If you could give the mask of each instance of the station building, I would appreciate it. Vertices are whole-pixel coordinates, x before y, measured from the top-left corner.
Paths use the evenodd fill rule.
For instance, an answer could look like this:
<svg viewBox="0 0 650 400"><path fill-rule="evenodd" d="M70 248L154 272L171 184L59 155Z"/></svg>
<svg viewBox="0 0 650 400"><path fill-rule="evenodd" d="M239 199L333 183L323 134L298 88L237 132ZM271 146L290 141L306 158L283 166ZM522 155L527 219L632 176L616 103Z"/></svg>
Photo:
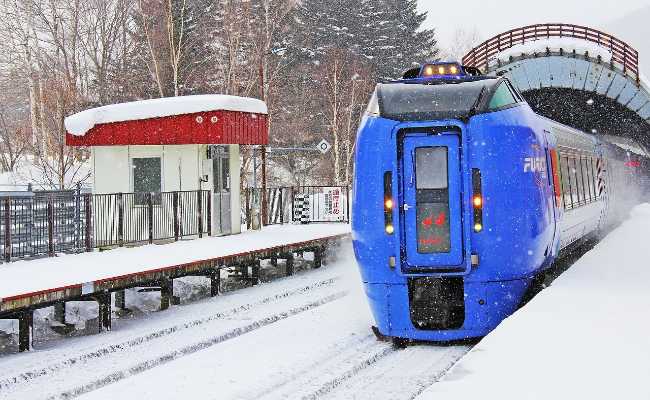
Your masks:
<svg viewBox="0 0 650 400"><path fill-rule="evenodd" d="M105 106L84 111L66 118L67 145L89 147L91 152L93 194L182 192L208 190L211 194L211 231L213 235L235 234L241 231L240 169L240 145L268 145L268 131L267 108L264 102L254 99L223 95L199 95L147 100Z"/></svg>

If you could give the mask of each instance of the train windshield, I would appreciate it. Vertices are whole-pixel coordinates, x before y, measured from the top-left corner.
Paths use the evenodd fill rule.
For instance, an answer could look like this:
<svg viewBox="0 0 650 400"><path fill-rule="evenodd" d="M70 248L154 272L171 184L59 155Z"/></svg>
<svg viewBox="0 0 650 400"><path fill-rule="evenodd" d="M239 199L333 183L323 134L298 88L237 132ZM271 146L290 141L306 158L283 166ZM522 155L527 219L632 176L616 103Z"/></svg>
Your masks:
<svg viewBox="0 0 650 400"><path fill-rule="evenodd" d="M398 83L378 85L377 94L381 116L388 119L403 121L417 121L452 118L460 118L469 116L480 100L481 94L486 85L486 81L472 81L468 82L437 84L414 84Z"/></svg>

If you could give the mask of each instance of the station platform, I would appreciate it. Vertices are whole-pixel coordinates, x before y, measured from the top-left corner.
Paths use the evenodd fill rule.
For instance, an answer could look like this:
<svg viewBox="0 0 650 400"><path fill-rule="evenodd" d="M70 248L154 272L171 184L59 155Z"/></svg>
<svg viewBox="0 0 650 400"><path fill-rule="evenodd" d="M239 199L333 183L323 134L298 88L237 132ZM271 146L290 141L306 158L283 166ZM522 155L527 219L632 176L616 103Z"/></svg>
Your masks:
<svg viewBox="0 0 650 400"><path fill-rule="evenodd" d="M326 223L322 224L268 226L259 231L249 231L237 235L189 240L160 245L149 245L131 248L120 248L107 251L86 253L10 263L0 266L0 316L99 293L106 293L143 284L192 275L205 275L217 272L220 267L232 265L243 265L262 259L276 257L285 254L313 249L324 249L330 241L339 240L350 233L350 225L341 223Z"/></svg>
<svg viewBox="0 0 650 400"><path fill-rule="evenodd" d="M441 381L427 389L417 399L447 399L498 398L503 400L514 399L610 399L615 398L650 399L650 387L647 383L650 369L650 204L643 204L634 209L627 220L581 258L549 287L537 295L531 302L505 321L471 350Z"/></svg>

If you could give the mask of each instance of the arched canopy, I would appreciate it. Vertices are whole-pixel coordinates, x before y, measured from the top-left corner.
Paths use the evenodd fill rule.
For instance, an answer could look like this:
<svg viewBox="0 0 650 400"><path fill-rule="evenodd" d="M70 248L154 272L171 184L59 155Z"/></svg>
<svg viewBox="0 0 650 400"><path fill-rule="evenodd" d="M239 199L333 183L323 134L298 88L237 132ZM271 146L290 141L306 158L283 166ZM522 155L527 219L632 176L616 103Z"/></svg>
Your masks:
<svg viewBox="0 0 650 400"><path fill-rule="evenodd" d="M500 75L508 77L538 113L587 132L607 134L627 137L650 149L650 84L639 74L638 57L637 51L622 41L606 33L582 26L562 24L529 25L506 32L489 39L469 52L463 59L464 64L480 68L484 73Z"/></svg>

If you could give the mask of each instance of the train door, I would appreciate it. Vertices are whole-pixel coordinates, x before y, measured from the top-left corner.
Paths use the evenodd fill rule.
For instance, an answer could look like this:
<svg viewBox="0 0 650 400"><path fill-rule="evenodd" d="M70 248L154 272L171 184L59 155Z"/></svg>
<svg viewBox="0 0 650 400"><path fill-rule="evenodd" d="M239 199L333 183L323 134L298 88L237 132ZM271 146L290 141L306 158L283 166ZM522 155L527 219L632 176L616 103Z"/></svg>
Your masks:
<svg viewBox="0 0 650 400"><path fill-rule="evenodd" d="M401 209L405 258L408 269L430 269L443 266L453 266L462 264L463 258L461 200L461 182L459 144L459 137L454 134L432 136L406 136L403 140L403 174L402 178L403 202Z"/></svg>

